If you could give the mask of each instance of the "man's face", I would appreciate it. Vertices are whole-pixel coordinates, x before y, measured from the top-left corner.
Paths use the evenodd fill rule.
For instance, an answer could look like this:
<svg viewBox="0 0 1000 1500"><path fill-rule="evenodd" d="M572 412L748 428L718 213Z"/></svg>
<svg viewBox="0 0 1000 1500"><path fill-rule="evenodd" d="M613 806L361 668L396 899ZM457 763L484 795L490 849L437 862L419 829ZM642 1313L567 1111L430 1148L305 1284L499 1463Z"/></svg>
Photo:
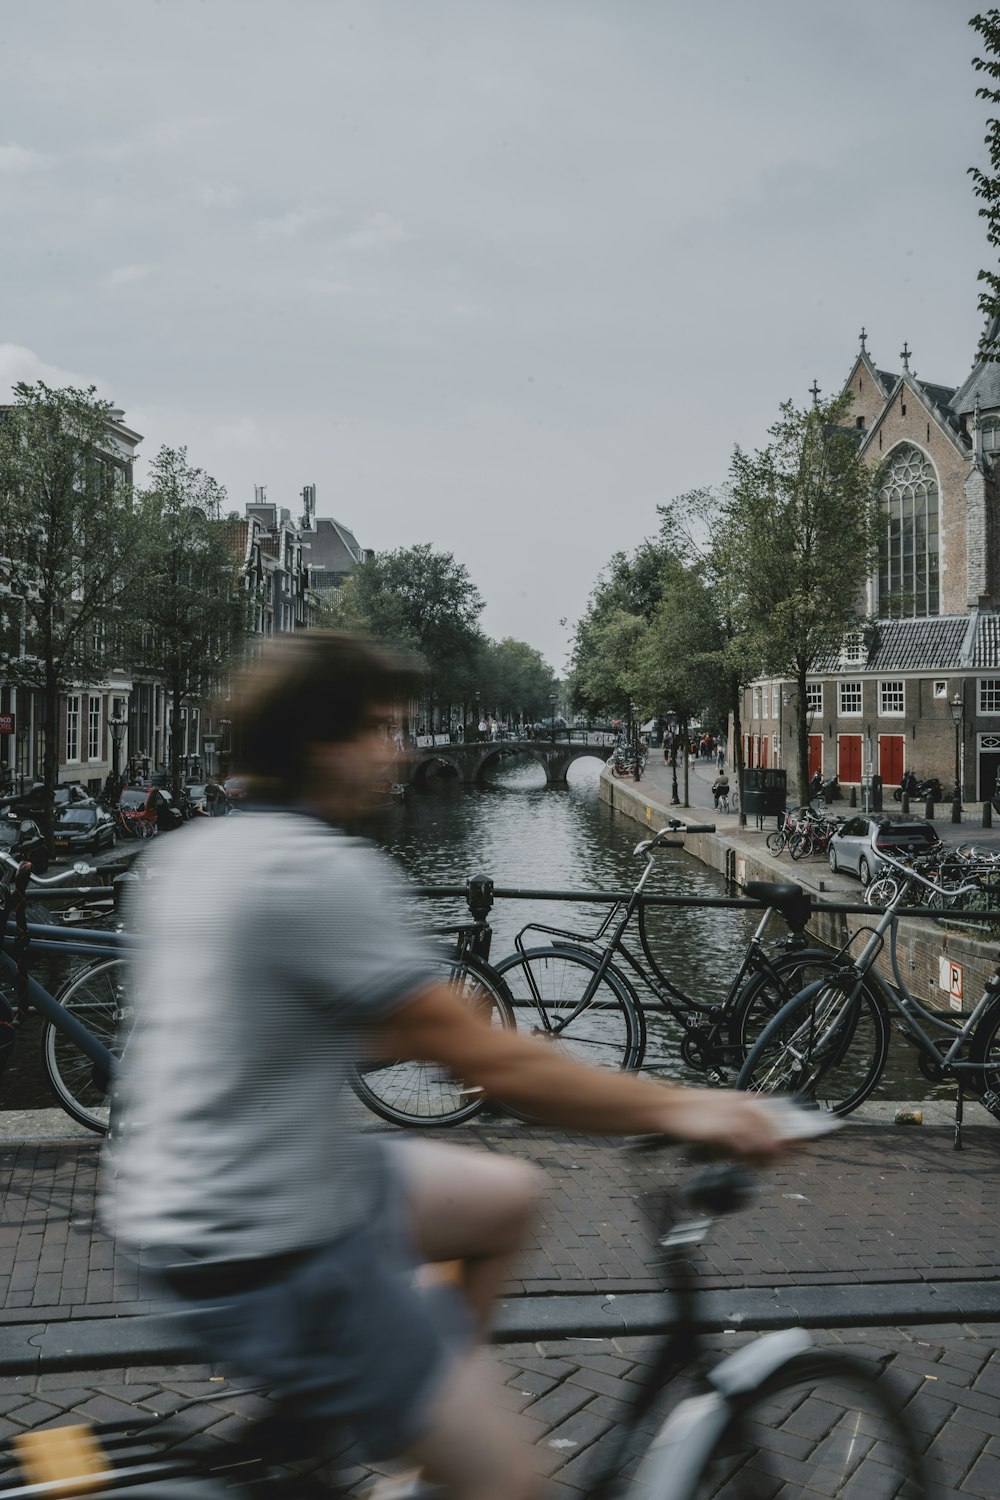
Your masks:
<svg viewBox="0 0 1000 1500"><path fill-rule="evenodd" d="M378 707L370 710L354 737L346 742L316 742L311 749L309 782L305 799L308 806L323 816L336 819L365 812L372 806L374 785L386 779L391 762L398 758L396 750L385 730L393 712L390 707Z"/></svg>

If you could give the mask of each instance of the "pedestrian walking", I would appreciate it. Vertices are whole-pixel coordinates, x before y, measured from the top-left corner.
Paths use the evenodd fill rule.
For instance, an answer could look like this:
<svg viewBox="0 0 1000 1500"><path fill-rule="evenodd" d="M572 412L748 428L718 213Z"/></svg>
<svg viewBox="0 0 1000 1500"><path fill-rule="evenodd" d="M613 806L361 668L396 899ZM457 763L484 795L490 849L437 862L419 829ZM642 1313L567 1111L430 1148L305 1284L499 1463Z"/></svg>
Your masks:
<svg viewBox="0 0 1000 1500"><path fill-rule="evenodd" d="M720 741L717 752L716 758L717 770L721 772L725 765L726 756L725 755L725 745Z"/></svg>

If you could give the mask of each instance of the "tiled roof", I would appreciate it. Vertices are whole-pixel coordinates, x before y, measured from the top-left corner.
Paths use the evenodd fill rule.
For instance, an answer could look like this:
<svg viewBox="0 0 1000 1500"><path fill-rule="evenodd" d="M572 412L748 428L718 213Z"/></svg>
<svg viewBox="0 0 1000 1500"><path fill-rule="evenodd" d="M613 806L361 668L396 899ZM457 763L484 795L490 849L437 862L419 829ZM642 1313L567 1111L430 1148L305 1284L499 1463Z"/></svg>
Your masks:
<svg viewBox="0 0 1000 1500"><path fill-rule="evenodd" d="M979 668L1000 668L1000 615L992 614L980 614L973 652L972 666Z"/></svg>
<svg viewBox="0 0 1000 1500"><path fill-rule="evenodd" d="M880 672L899 671L955 670L966 664L963 659L963 647L970 624L970 616L956 616L916 619L879 620L871 630L868 661L857 664L859 671ZM839 653L831 653L815 663L814 671L842 674L845 670Z"/></svg>
<svg viewBox="0 0 1000 1500"><path fill-rule="evenodd" d="M898 380L898 375L877 369L876 374L881 384L886 395L892 391Z"/></svg>

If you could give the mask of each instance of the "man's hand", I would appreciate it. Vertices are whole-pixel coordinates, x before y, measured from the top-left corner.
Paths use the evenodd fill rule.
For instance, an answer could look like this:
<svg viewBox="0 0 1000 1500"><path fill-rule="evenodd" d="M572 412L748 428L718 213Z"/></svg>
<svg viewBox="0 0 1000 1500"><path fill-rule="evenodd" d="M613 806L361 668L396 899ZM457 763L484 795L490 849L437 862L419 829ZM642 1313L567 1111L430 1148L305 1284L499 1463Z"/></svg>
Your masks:
<svg viewBox="0 0 1000 1500"><path fill-rule="evenodd" d="M443 984L429 983L375 1029L374 1044L380 1055L438 1063L468 1084L482 1087L492 1098L565 1128L624 1134L661 1134L716 1148L720 1154L756 1163L779 1156L787 1144L778 1123L768 1117L767 1105L756 1096L662 1084L638 1074L591 1067L576 1062L544 1039L490 1026L478 1011Z"/></svg>

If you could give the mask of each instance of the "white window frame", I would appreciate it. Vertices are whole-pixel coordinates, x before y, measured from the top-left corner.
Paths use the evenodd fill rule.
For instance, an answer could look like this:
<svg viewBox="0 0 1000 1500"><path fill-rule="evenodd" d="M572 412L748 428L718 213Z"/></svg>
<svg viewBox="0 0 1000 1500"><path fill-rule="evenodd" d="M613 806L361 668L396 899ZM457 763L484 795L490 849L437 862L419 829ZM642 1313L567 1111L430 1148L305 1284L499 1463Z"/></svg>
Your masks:
<svg viewBox="0 0 1000 1500"><path fill-rule="evenodd" d="M88 761L95 762L102 760L102 697L91 693L88 697Z"/></svg>
<svg viewBox="0 0 1000 1500"><path fill-rule="evenodd" d="M843 640L841 651L841 662L843 666L864 665L867 660L867 655L863 630L857 629L846 634Z"/></svg>
<svg viewBox="0 0 1000 1500"><path fill-rule="evenodd" d="M905 679L887 679L878 681L878 716L886 718L900 718L905 717ZM899 706L892 706L894 701Z"/></svg>
<svg viewBox="0 0 1000 1500"><path fill-rule="evenodd" d="M822 717L823 711L823 682L807 682L805 699L807 715L811 710L816 717Z"/></svg>
<svg viewBox="0 0 1000 1500"><path fill-rule="evenodd" d="M80 716L81 706L79 693L66 696L66 763L80 763Z"/></svg>
<svg viewBox="0 0 1000 1500"><path fill-rule="evenodd" d="M977 692L978 712L979 716L1000 715L1000 677L977 678Z"/></svg>
<svg viewBox="0 0 1000 1500"><path fill-rule="evenodd" d="M845 718L861 718L863 714L863 682L859 680L838 681L838 717ZM849 692L852 700L856 689L857 707L846 707Z"/></svg>
<svg viewBox="0 0 1000 1500"><path fill-rule="evenodd" d="M933 684L933 695L935 699L943 699L947 698L947 682L943 680L935 680Z"/></svg>
<svg viewBox="0 0 1000 1500"><path fill-rule="evenodd" d="M752 708L751 717L753 721L759 721L761 718L761 689L759 685L752 688Z"/></svg>
<svg viewBox="0 0 1000 1500"><path fill-rule="evenodd" d="M770 717L770 684L765 682L762 686L762 706L761 717L763 721Z"/></svg>

